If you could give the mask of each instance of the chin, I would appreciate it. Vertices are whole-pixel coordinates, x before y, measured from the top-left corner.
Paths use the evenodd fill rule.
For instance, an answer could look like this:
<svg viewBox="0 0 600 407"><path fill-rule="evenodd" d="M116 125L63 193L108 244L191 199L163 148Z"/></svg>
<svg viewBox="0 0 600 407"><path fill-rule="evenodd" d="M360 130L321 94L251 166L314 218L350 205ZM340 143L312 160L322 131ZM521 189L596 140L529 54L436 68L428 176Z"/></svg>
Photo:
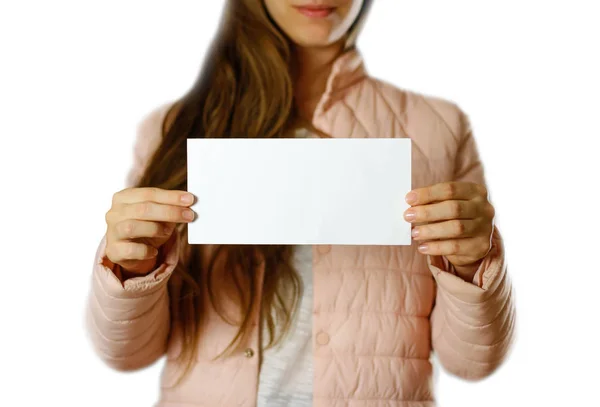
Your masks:
<svg viewBox="0 0 600 407"><path fill-rule="evenodd" d="M295 44L301 47L310 48L314 48L325 47L331 45L331 43L325 39L324 39L305 38L293 41Z"/></svg>
<svg viewBox="0 0 600 407"><path fill-rule="evenodd" d="M297 33L291 37L292 42L299 46L304 47L325 47L330 45L334 43L330 37L330 30L322 30L312 29L310 32L307 30L302 33Z"/></svg>

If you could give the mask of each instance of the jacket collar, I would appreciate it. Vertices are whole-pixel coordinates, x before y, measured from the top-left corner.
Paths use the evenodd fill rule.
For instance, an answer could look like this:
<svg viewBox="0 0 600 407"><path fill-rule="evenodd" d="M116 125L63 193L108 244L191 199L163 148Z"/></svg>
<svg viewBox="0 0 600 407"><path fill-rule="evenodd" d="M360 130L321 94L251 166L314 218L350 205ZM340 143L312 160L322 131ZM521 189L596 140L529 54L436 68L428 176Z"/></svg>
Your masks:
<svg viewBox="0 0 600 407"><path fill-rule="evenodd" d="M325 91L316 107L313 117L313 121L318 117L322 115L337 101L343 98L346 90L367 76L366 70L362 56L356 48L352 48L339 56L334 62L329 76L327 82Z"/></svg>

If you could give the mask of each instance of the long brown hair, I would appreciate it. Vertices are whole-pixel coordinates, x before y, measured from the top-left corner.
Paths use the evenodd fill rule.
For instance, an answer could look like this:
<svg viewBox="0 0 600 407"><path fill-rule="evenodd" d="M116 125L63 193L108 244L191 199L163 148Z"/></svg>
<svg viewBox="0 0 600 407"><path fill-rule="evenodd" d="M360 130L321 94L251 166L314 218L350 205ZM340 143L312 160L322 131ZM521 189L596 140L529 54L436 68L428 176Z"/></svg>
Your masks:
<svg viewBox="0 0 600 407"><path fill-rule="evenodd" d="M143 175L135 186L182 190L187 190L186 138L280 138L289 136L300 120L294 102L293 69L296 65L289 40L271 20L263 4L264 0L230 0L226 7L220 28L206 57L204 66L194 86L173 106L177 113L168 126L164 126L161 144L151 158ZM182 255L177 271L182 279L180 294L170 300L178 312L172 316L182 329L182 351L179 356L188 371L196 357L197 345L206 298L223 319L239 326L238 332L220 356L238 350L252 329L252 315L257 306L256 293L259 289L255 271L263 266L265 276L261 291L259 315L269 330L268 346L274 345L288 331L301 293L301 280L291 265L291 248L287 246L222 245L212 249L209 260L204 262L202 246L187 245L187 227L181 225L177 230L181 235ZM214 292L216 279L229 283L240 311L240 320L233 320L223 310L221 292ZM365 0L362 12L349 35L357 28L371 1Z"/></svg>

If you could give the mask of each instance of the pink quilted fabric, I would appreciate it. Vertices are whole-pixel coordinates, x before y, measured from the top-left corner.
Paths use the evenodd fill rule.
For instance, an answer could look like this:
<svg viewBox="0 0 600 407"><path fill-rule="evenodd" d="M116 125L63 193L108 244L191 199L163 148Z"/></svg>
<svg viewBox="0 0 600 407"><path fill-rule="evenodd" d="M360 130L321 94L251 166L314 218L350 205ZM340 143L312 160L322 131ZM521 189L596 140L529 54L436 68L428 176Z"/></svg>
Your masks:
<svg viewBox="0 0 600 407"><path fill-rule="evenodd" d="M496 227L493 237L493 247L471 282L466 282L455 275L443 257L421 255L416 249L417 244L396 247L366 246L314 246L314 405L320 407L430 407L434 405L430 356L434 351L446 371L472 381L488 376L503 362L511 344L515 327L515 311L511 285L506 269L502 240ZM177 289L178 276L172 273L178 258L179 237L175 235L166 248L167 260L148 276L131 279L122 284L112 271L112 266L105 256L103 238L97 253L89 302L89 329L96 351L109 365L121 370L139 369L166 355L159 407L219 406L255 406L259 369L258 328L244 346L250 350L216 362L211 359L229 343L235 330L210 311L206 317L197 363L187 380L179 386L173 386L178 367L174 360L179 346L178 326L170 320L169 299ZM399 89L367 76L358 51L349 51L336 61L325 92L315 112L313 125L334 137L409 137L413 142L413 188L454 180L485 183L483 169L466 115L452 102ZM128 183L133 184L160 140L160 129L169 104L165 104L144 119L139 129L134 166L128 177Z"/></svg>

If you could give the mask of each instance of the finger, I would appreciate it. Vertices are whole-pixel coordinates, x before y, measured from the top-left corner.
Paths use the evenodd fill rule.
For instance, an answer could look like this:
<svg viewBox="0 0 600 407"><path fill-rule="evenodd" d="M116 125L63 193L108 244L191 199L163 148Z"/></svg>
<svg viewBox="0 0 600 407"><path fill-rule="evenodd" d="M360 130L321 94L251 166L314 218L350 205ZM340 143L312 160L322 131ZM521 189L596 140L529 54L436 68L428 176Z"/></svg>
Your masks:
<svg viewBox="0 0 600 407"><path fill-rule="evenodd" d="M133 219L151 221L181 223L185 223L193 221L195 214L190 208L169 205L165 205L152 202L141 202L128 205L125 206L123 210L123 219Z"/></svg>
<svg viewBox="0 0 600 407"><path fill-rule="evenodd" d="M467 219L463 220L456 219L454 220L444 221L437 223L429 224L413 228L412 233L412 237L416 240L420 241L425 240L434 240L458 238L472 237L475 236L480 229L481 223L480 221Z"/></svg>
<svg viewBox="0 0 600 407"><path fill-rule="evenodd" d="M405 220L409 222L431 222L455 219L475 219L479 214L478 206L472 201L451 200L427 205L414 206L406 210L404 214Z"/></svg>
<svg viewBox="0 0 600 407"><path fill-rule="evenodd" d="M153 202L168 205L185 206L189 206L194 203L195 199L194 195L185 191L171 190L166 190L158 188L128 188L116 193L113 197L113 202L121 204L131 204L145 202Z"/></svg>
<svg viewBox="0 0 600 407"><path fill-rule="evenodd" d="M153 258L157 256L158 250L151 246L141 243L126 241L116 241L107 247L106 255L113 263L117 263L128 260L144 260Z"/></svg>
<svg viewBox="0 0 600 407"><path fill-rule="evenodd" d="M114 227L114 237L118 240L123 240L139 238L155 238L168 237L173 230L172 224L168 224L161 222L144 221L132 219L128 219L117 223Z"/></svg>
<svg viewBox="0 0 600 407"><path fill-rule="evenodd" d="M489 249L489 240L479 237L470 237L472 238L452 239L436 241L431 241L420 244L418 248L421 253L432 255L441 255L445 256L458 255L468 256L476 258L482 257Z"/></svg>
<svg viewBox="0 0 600 407"><path fill-rule="evenodd" d="M479 184L467 182L447 182L443 183L439 183L428 187L414 189L406 195L406 201L411 205L420 205L449 200L468 200L482 194L487 195L487 192L484 186Z"/></svg>

